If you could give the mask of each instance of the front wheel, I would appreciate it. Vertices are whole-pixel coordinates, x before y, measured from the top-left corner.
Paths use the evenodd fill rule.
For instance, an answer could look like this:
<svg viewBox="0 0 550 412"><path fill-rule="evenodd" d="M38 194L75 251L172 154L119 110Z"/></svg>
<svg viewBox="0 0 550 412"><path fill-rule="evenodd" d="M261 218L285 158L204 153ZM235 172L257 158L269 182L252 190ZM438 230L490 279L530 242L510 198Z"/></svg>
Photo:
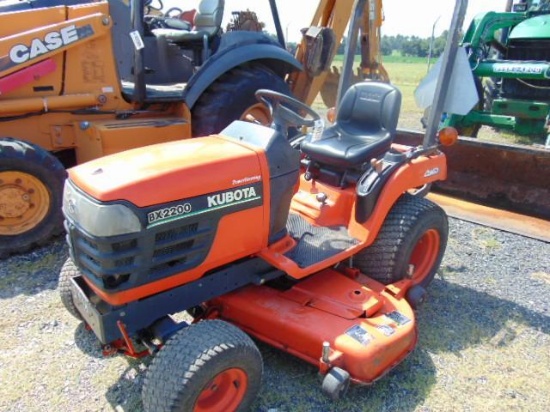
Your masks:
<svg viewBox="0 0 550 412"><path fill-rule="evenodd" d="M218 133L235 120L244 120L267 125L271 124L271 116L268 108L263 104L258 102L255 96L256 91L260 89L269 89L287 95L291 94L288 86L282 78L265 66L259 65L252 65L248 67L237 67L227 72L214 82L201 96L192 109L192 129L194 137Z"/></svg>
<svg viewBox="0 0 550 412"><path fill-rule="evenodd" d="M349 387L350 383L350 376L348 372L338 367L332 367L329 371L325 376L322 382L322 388L323 392L329 396L332 400L336 401L344 397Z"/></svg>
<svg viewBox="0 0 550 412"><path fill-rule="evenodd" d="M176 333L158 353L153 360L146 375L142 395L145 410L158 412L169 411L225 411L248 410L259 392L263 367L260 353L253 341L241 330L223 321L217 320L207 320L192 325Z"/></svg>
<svg viewBox="0 0 550 412"><path fill-rule="evenodd" d="M2 138L0 142L0 258L15 252L24 252L34 246L43 244L53 236L63 231L61 207L63 186L66 175L66 171L58 159L39 146L11 138Z"/></svg>
<svg viewBox="0 0 550 412"><path fill-rule="evenodd" d="M404 194L391 209L374 243L357 254L354 261L357 268L366 275L385 284L393 283L412 276L412 284L427 288L439 267L446 247L448 235L448 222L446 214L439 206L425 198Z"/></svg>
<svg viewBox="0 0 550 412"><path fill-rule="evenodd" d="M80 275L80 271L76 266L71 258L68 258L61 269L58 282L58 289L60 296L61 301L64 306L69 313L75 318L80 321L84 320L75 305L72 294L71 287L70 283L72 278Z"/></svg>

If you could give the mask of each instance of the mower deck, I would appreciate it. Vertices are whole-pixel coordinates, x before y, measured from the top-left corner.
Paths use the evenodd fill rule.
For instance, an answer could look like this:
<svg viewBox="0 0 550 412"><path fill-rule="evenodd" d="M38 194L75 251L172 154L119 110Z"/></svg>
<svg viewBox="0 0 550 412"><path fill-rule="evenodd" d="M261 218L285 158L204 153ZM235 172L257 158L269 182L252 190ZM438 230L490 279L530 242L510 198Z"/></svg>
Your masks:
<svg viewBox="0 0 550 412"><path fill-rule="evenodd" d="M389 289L383 285L357 273L350 277L332 269L326 269L285 290L267 286L249 286L215 299L208 304L212 314L236 325L257 338L319 367L322 373L336 366L350 373L353 382L368 384L379 378L408 355L416 345L417 335L413 311L404 298L399 298L399 289ZM330 343L330 354L323 359L322 351L324 342Z"/></svg>

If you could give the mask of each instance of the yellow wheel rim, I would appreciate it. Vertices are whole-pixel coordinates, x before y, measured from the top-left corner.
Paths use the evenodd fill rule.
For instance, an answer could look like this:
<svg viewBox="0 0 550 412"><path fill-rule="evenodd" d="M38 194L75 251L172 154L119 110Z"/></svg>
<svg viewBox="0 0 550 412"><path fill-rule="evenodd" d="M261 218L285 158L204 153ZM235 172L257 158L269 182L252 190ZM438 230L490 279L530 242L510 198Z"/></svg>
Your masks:
<svg viewBox="0 0 550 412"><path fill-rule="evenodd" d="M0 235L6 236L17 235L28 231L36 227L44 218L49 210L51 201L49 192L46 186L38 179L32 175L18 171L5 171L0 173Z"/></svg>
<svg viewBox="0 0 550 412"><path fill-rule="evenodd" d="M242 114L240 120L242 120L267 126L271 123L271 117L269 109L265 105L261 103L256 104L251 106Z"/></svg>

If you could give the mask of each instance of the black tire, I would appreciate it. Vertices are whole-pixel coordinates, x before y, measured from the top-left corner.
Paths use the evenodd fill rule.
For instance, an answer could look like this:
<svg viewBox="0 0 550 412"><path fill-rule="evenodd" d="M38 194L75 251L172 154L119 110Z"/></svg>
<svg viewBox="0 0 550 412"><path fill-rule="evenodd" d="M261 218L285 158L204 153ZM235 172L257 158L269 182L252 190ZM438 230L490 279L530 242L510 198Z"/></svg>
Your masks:
<svg viewBox="0 0 550 412"><path fill-rule="evenodd" d="M414 309L418 309L425 301L427 293L425 288L420 285L415 285L408 290L406 294L406 299L410 305Z"/></svg>
<svg viewBox="0 0 550 412"><path fill-rule="evenodd" d="M287 95L291 95L290 89L281 77L263 65L252 65L248 67L237 67L227 72L214 82L201 96L192 109L192 134L196 137L218 133L235 120L240 119L247 109L259 103L255 96L255 92L259 89L270 89Z"/></svg>
<svg viewBox="0 0 550 412"><path fill-rule="evenodd" d="M146 374L142 394L144 410L153 412L176 411L188 412L194 410L200 395L204 397L209 395L212 388L211 410L248 410L259 392L263 368L261 354L252 340L238 328L220 320L206 320L190 326L177 332L158 353L152 361ZM224 389L228 387L217 379L222 376L226 376L234 371L242 371L246 376L246 380L231 381L227 390L239 392L243 399L236 405L232 403L240 396L228 394ZM222 396L226 393L228 404L221 401L216 405L216 396ZM219 383L217 394L212 387ZM240 387L244 382L245 388Z"/></svg>
<svg viewBox="0 0 550 412"><path fill-rule="evenodd" d="M468 126L464 126L456 127L459 136L463 136L475 138L478 134L480 129L481 129L481 124L476 123L478 124L473 124Z"/></svg>
<svg viewBox="0 0 550 412"><path fill-rule="evenodd" d="M83 319L75 305L72 296L70 284L70 279L80 275L79 270L74 263L70 257L65 262L60 271L58 282L58 289L60 296L61 301L69 313L78 320L82 321Z"/></svg>
<svg viewBox="0 0 550 412"><path fill-rule="evenodd" d="M442 259L446 247L448 235L448 219L444 211L437 205L426 199L408 194L404 194L395 204L390 211L374 243L361 251L354 258L355 266L366 275L384 284L390 284L404 279L409 271L409 265L414 262L419 266L417 273L413 274L413 284L426 288L433 279ZM423 246L427 246L429 253L424 253Z"/></svg>
<svg viewBox="0 0 550 412"><path fill-rule="evenodd" d="M29 207L28 211L19 216L3 214L0 209L0 257L4 257L10 254L24 252L35 246L44 244L53 236L60 234L63 230L63 219L61 210L63 187L66 176L65 168L53 155L36 145L11 138L0 138L0 193L4 190L12 194L26 192L24 196L30 196ZM38 183L39 190L29 189L25 183L30 179ZM28 228L24 227L27 217L40 209L42 217L29 217L29 222ZM8 234L12 227L17 227L17 232L13 234ZM2 174L11 178L6 181L2 178ZM13 176L23 176L25 179L14 179ZM4 223L5 230L1 230Z"/></svg>
<svg viewBox="0 0 550 412"><path fill-rule="evenodd" d="M322 382L322 388L323 392L327 395L334 401L338 400L344 397L349 387L350 383L350 374L346 371L338 367L332 367L329 371L325 376Z"/></svg>

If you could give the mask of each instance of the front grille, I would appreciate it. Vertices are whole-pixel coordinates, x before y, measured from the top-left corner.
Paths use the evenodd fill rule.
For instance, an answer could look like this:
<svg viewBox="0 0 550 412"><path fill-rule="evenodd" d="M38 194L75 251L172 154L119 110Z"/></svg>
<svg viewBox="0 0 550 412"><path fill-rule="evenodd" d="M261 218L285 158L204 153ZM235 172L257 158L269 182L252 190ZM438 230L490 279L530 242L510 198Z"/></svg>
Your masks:
<svg viewBox="0 0 550 412"><path fill-rule="evenodd" d="M185 271L194 268L203 262L210 249L215 231L215 223L205 219L199 222L187 222L183 225L181 220L147 229L135 234L109 237L105 238L93 237L82 231L70 222L65 222L69 232L69 241L73 258L86 276L100 288L110 292L125 290Z"/></svg>
<svg viewBox="0 0 550 412"><path fill-rule="evenodd" d="M506 98L550 102L550 79L530 79L520 80L513 78L504 78L502 86L502 97ZM545 40L537 39L536 41L530 40L512 40L508 46L507 59L517 61L531 61L550 62L550 40Z"/></svg>
<svg viewBox="0 0 550 412"><path fill-rule="evenodd" d="M183 235L192 235L196 233L198 229L199 223L194 223L190 224L184 226L163 231L156 234L155 239L156 242L167 242L180 237Z"/></svg>
<svg viewBox="0 0 550 412"><path fill-rule="evenodd" d="M153 257L156 258L175 254L179 254L179 253L192 248L194 244L194 240L191 240L184 242L171 246L164 247L159 249L155 250Z"/></svg>

